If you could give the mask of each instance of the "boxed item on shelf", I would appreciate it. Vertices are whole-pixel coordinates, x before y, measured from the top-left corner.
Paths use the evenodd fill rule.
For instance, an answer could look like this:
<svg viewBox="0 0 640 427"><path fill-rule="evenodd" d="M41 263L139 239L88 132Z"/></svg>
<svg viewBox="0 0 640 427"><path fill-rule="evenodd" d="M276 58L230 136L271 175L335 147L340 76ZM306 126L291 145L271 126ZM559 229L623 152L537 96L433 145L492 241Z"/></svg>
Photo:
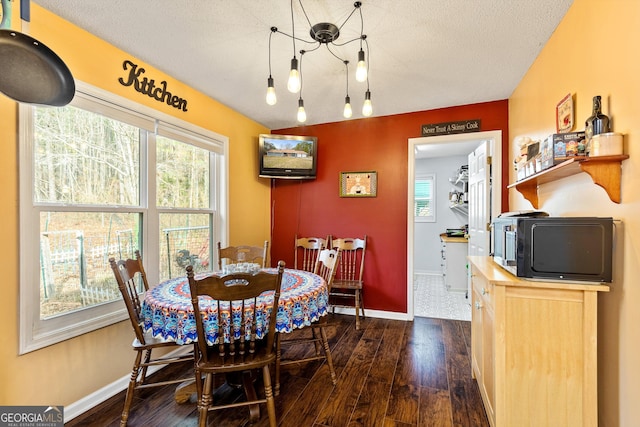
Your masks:
<svg viewBox="0 0 640 427"><path fill-rule="evenodd" d="M585 154L585 134L584 130L579 132L573 132L553 135L554 153L554 157L560 159L556 163L566 160L566 157L571 157Z"/></svg>
<svg viewBox="0 0 640 427"><path fill-rule="evenodd" d="M572 157L585 156L585 131L574 132L551 135L542 141L540 146L541 170L546 169L562 162Z"/></svg>
<svg viewBox="0 0 640 427"><path fill-rule="evenodd" d="M543 170L549 168L555 164L554 148L553 137L555 135L551 135L540 142L540 155L541 169ZM562 150L563 157L566 156L566 151ZM564 148L564 145L559 145L559 149Z"/></svg>

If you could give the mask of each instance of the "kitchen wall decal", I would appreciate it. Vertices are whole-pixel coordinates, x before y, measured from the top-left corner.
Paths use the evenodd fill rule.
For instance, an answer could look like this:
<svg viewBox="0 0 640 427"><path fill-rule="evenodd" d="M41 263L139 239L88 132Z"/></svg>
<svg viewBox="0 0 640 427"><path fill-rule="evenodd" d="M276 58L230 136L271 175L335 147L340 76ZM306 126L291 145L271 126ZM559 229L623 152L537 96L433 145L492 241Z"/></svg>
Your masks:
<svg viewBox="0 0 640 427"><path fill-rule="evenodd" d="M159 86L156 86L155 79L149 79L146 77L141 77L146 70L129 60L123 61L123 70L129 69L129 74L126 79L118 78L119 83L126 87L131 85L138 92L168 105L186 112L187 111L187 100L179 97L167 91L167 81L162 81Z"/></svg>

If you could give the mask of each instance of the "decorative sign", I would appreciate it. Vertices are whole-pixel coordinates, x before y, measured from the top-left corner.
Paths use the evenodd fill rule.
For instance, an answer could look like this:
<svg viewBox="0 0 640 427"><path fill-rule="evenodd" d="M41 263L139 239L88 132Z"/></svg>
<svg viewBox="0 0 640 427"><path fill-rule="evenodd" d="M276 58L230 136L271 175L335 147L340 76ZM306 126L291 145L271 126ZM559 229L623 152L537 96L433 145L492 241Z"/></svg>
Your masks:
<svg viewBox="0 0 640 427"><path fill-rule="evenodd" d="M480 120L478 119L461 121L422 125L422 136L435 136L451 134L467 133L480 131Z"/></svg>
<svg viewBox="0 0 640 427"><path fill-rule="evenodd" d="M145 69L140 67L129 60L123 61L123 70L129 69L129 74L126 80L122 78L118 79L119 83L125 86L132 86L139 93L147 95L156 100L186 112L187 110L187 100L174 95L167 90L167 81L162 81L157 87L154 79L149 79L146 77L140 77L145 73Z"/></svg>
<svg viewBox="0 0 640 427"><path fill-rule="evenodd" d="M569 93L557 104L556 109L556 125L557 133L562 133L569 132L573 129L574 123L574 117L573 100L572 95L573 94Z"/></svg>

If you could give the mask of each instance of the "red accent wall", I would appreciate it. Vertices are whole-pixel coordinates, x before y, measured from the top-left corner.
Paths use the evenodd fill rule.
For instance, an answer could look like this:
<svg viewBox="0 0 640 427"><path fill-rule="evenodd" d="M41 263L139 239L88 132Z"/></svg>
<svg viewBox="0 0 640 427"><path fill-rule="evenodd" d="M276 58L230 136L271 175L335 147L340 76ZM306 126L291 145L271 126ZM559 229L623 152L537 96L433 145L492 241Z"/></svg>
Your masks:
<svg viewBox="0 0 640 427"><path fill-rule="evenodd" d="M294 235L324 237L330 234L339 237L354 237L369 236L365 266L363 300L366 309L405 313L407 309L407 190L408 138L421 137L421 124L477 119L481 120L481 131L503 130L503 183L507 183L508 100L498 101L397 115L275 130L274 134L311 135L318 137L318 167L316 180L295 180L273 179L271 192L272 214L271 258L273 264L281 259L293 267ZM344 171L378 171L377 198L339 198L339 174ZM507 191L503 191L503 211L507 210Z"/></svg>

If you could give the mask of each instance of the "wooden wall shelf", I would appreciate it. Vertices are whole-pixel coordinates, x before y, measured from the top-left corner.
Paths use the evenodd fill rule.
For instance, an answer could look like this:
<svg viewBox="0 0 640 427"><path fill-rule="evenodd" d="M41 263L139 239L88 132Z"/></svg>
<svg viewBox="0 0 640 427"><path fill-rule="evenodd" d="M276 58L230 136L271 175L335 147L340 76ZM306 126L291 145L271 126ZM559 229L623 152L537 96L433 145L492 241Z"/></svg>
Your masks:
<svg viewBox="0 0 640 427"><path fill-rule="evenodd" d="M602 187L607 193L612 201L619 204L621 200L620 191L621 169L621 162L630 157L627 155L615 155L613 156L583 157L572 158L550 168L533 175L515 183L509 185L508 188L515 188L532 204L535 209L539 209L538 188L540 185L582 172L585 172L590 175L594 183Z"/></svg>

